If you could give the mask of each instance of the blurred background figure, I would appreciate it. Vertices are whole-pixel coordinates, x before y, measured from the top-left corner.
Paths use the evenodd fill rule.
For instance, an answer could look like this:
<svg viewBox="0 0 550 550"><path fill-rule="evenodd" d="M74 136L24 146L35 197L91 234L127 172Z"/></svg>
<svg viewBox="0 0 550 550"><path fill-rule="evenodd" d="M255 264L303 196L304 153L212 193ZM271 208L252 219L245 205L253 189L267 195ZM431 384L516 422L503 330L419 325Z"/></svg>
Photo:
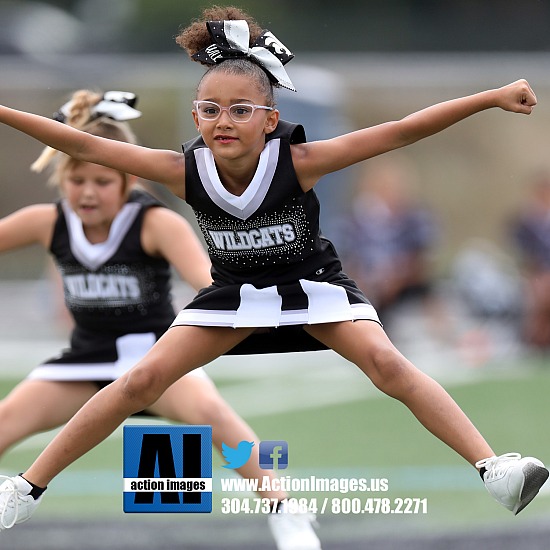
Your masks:
<svg viewBox="0 0 550 550"><path fill-rule="evenodd" d="M437 240L439 231L438 224L431 210L420 202L415 193L416 173L414 166L403 157L391 157L369 161L361 172L348 212L343 216L338 228L338 242L345 272L356 281L376 308L387 329L391 319L391 313L396 306L409 301L419 301L427 305L432 288L433 275L430 254Z"/></svg>
<svg viewBox="0 0 550 550"><path fill-rule="evenodd" d="M455 336L457 349L462 360L471 367L480 367L495 359L506 360L521 355L524 347L519 334L519 322L522 305L521 278L517 264L509 253L491 240L477 237L467 240L454 258L451 266L450 277L446 285L447 307L453 322L452 327Z"/></svg>
<svg viewBox="0 0 550 550"><path fill-rule="evenodd" d="M512 236L519 258L523 282L522 321L521 333L525 343L543 351L550 351L550 169L539 169L531 178L524 203L512 223Z"/></svg>

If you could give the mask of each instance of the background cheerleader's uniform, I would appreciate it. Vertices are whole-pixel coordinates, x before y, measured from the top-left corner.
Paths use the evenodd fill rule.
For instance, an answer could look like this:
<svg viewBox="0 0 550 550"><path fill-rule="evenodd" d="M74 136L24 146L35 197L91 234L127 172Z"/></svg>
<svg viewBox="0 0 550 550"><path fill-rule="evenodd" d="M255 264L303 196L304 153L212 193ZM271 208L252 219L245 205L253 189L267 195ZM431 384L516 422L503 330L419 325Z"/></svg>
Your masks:
<svg viewBox="0 0 550 550"><path fill-rule="evenodd" d="M70 341L70 348L32 370L27 378L33 379L67 381L91 381L102 387L118 378L138 362L170 325L176 315L171 302L170 265L166 260L148 255L141 246L141 235L144 215L148 208L162 206L156 199L142 191L132 191L127 202L113 221L107 241L93 245L86 239L81 220L64 199L56 204L58 213L50 249L63 280L65 303L75 322ZM207 377L206 373L200 369L192 373Z"/></svg>
<svg viewBox="0 0 550 550"><path fill-rule="evenodd" d="M223 187L217 172L213 156L200 137L184 144L186 174L185 191L186 200L194 210L199 226L206 241L212 265L213 285L204 289L178 314L172 326L181 325L240 327L262 327L267 330L256 333L233 349L233 353L247 353L327 349L302 329L302 325L364 319L380 322L376 311L354 282L342 272L342 266L332 243L321 235L319 225L319 202L313 190L304 193L299 184L292 162L290 144L306 142L303 126L280 121L275 131L268 135L254 178L241 196L234 196Z"/></svg>

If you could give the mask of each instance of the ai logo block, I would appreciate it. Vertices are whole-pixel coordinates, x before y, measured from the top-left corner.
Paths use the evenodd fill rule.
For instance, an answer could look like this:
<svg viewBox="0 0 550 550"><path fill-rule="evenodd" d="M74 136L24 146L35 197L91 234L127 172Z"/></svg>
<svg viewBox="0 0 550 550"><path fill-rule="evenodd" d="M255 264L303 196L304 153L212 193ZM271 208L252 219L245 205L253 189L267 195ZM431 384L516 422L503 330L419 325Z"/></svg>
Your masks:
<svg viewBox="0 0 550 550"><path fill-rule="evenodd" d="M267 441L261 441L259 449L259 464L261 469L286 469L288 466L288 442L281 440L269 440Z"/></svg>
<svg viewBox="0 0 550 550"><path fill-rule="evenodd" d="M212 431L211 426L146 425L148 426L123 426L123 472L124 482L123 505L124 512L131 513L210 513L212 509Z"/></svg>

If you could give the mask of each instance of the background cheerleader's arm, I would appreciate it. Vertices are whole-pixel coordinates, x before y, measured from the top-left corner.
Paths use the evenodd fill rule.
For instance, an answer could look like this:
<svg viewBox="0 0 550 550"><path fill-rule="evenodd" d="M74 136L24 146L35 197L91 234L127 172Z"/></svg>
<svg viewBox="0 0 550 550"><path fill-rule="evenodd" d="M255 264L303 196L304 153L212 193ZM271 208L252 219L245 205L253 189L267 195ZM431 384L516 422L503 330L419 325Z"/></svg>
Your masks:
<svg viewBox="0 0 550 550"><path fill-rule="evenodd" d="M148 254L165 258L171 264L175 267L181 278L197 290L210 285L212 281L210 273L211 263L202 245L191 226L184 218L174 212L162 207L149 208L145 215L142 233L142 245Z"/></svg>
<svg viewBox="0 0 550 550"><path fill-rule="evenodd" d="M55 205L45 204L40 204L23 208L9 215L4 218L0 219L0 252L17 249L33 244L41 244L44 248L48 249L50 245L56 216L56 209Z"/></svg>

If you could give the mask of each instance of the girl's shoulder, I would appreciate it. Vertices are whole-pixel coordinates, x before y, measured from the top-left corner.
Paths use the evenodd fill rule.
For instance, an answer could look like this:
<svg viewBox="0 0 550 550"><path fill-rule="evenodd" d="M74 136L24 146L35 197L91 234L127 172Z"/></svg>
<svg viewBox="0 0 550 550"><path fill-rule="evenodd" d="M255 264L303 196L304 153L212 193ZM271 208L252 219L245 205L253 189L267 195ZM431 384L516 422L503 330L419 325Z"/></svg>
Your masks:
<svg viewBox="0 0 550 550"><path fill-rule="evenodd" d="M166 254L162 251L174 241L181 242L185 242L196 237L190 223L180 214L166 207L161 206L156 208L147 208L144 213L141 234L141 240L142 246L146 253L152 256L159 256L166 257Z"/></svg>
<svg viewBox="0 0 550 550"><path fill-rule="evenodd" d="M187 228L190 224L182 215L159 203L157 208L148 208L144 214L144 229L145 231L154 229L153 227L162 234L167 234L171 232L175 229Z"/></svg>
<svg viewBox="0 0 550 550"><path fill-rule="evenodd" d="M7 249L20 247L35 243L39 243L48 249L56 221L58 217L57 209L55 204L38 204L27 206L0 220L0 249L4 250Z"/></svg>
<svg viewBox="0 0 550 550"><path fill-rule="evenodd" d="M22 208L19 212L26 217L30 224L34 220L35 224L45 225L54 223L58 215L58 202L53 203L44 203L32 205Z"/></svg>

